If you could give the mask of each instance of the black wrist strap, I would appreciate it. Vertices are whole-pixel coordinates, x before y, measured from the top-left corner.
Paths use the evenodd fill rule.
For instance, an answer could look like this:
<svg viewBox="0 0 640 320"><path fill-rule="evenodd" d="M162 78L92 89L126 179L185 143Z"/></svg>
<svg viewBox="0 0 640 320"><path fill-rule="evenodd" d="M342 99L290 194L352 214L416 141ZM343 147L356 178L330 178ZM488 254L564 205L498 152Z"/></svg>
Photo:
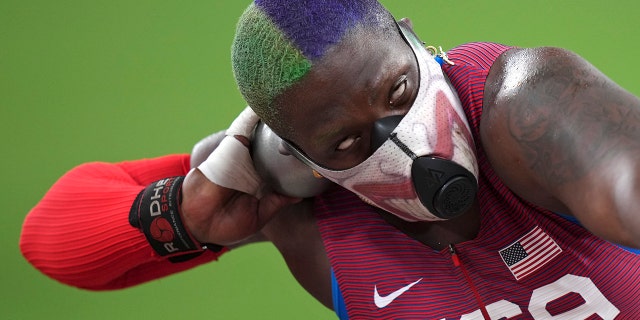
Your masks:
<svg viewBox="0 0 640 320"><path fill-rule="evenodd" d="M150 245L160 256L167 257L173 262L180 262L192 259L198 256L208 249L215 252L221 251L223 247L212 244L203 245L193 238L181 221L180 209L182 184L185 176L177 176L164 179L154 182L141 191L136 198L130 210L129 219L130 224L143 232Z"/></svg>

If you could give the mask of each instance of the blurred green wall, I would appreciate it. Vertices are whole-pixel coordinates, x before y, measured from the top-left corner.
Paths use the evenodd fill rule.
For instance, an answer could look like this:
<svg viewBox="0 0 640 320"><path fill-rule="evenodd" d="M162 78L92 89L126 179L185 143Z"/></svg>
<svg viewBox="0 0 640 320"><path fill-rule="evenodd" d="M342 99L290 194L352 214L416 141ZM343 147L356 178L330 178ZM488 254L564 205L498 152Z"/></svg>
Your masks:
<svg viewBox="0 0 640 320"><path fill-rule="evenodd" d="M139 0L85 1L1 0L0 5L0 139L2 153L0 201L3 205L0 216L0 319L332 319L332 313L316 302L298 286L274 248L268 244L255 245L227 254L221 260L184 273L126 290L97 293L80 290L62 285L40 274L23 259L18 249L19 233L24 216L59 176L74 166L87 161L114 161L188 152L196 141L211 132L223 129L245 105L233 82L229 59L229 49L237 18L249 1L193 1ZM398 17L410 16L418 33L427 43L448 48L467 41L491 41L520 46L560 46L576 51L630 91L640 95L640 85L636 75L640 70L635 60L639 48L638 19L640 1L419 1L382 1Z"/></svg>

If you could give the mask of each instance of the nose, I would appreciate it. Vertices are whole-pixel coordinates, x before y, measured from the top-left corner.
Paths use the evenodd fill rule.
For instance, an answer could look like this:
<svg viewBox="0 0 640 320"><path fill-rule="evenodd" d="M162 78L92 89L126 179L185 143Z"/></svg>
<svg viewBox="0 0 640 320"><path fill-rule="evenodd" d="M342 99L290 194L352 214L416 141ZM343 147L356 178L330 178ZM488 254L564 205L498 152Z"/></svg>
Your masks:
<svg viewBox="0 0 640 320"><path fill-rule="evenodd" d="M371 141L370 145L371 153L375 152L390 136L393 131L398 125L404 116L402 115L396 115L392 116L388 116L375 121L372 130L371 137Z"/></svg>

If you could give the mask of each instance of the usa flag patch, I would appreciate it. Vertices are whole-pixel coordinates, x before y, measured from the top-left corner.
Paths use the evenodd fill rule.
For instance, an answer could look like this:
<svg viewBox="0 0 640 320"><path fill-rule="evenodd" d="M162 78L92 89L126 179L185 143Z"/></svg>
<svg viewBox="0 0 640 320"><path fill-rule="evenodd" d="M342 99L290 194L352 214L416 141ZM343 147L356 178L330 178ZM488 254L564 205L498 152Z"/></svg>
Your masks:
<svg viewBox="0 0 640 320"><path fill-rule="evenodd" d="M511 244L499 251L500 256L511 272L517 280L521 280L531 274L545 265L562 252L562 250L552 238L536 226L535 228Z"/></svg>

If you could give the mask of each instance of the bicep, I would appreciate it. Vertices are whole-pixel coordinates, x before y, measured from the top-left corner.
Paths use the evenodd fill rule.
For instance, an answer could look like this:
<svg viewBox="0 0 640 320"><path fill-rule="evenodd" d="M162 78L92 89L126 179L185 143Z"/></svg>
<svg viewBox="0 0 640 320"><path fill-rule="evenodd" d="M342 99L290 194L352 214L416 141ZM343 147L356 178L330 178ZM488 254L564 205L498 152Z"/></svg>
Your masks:
<svg viewBox="0 0 640 320"><path fill-rule="evenodd" d="M636 207L640 193L640 169L637 163L640 156L640 103L637 98L619 86L583 59L568 51L556 48L517 49L502 56L494 74L489 76L490 93L486 97L481 129L483 145L493 166L509 187L525 199L552 210L574 215L594 233L616 242L636 242L638 237L626 224L635 221L632 208ZM640 225L631 228L640 230Z"/></svg>

